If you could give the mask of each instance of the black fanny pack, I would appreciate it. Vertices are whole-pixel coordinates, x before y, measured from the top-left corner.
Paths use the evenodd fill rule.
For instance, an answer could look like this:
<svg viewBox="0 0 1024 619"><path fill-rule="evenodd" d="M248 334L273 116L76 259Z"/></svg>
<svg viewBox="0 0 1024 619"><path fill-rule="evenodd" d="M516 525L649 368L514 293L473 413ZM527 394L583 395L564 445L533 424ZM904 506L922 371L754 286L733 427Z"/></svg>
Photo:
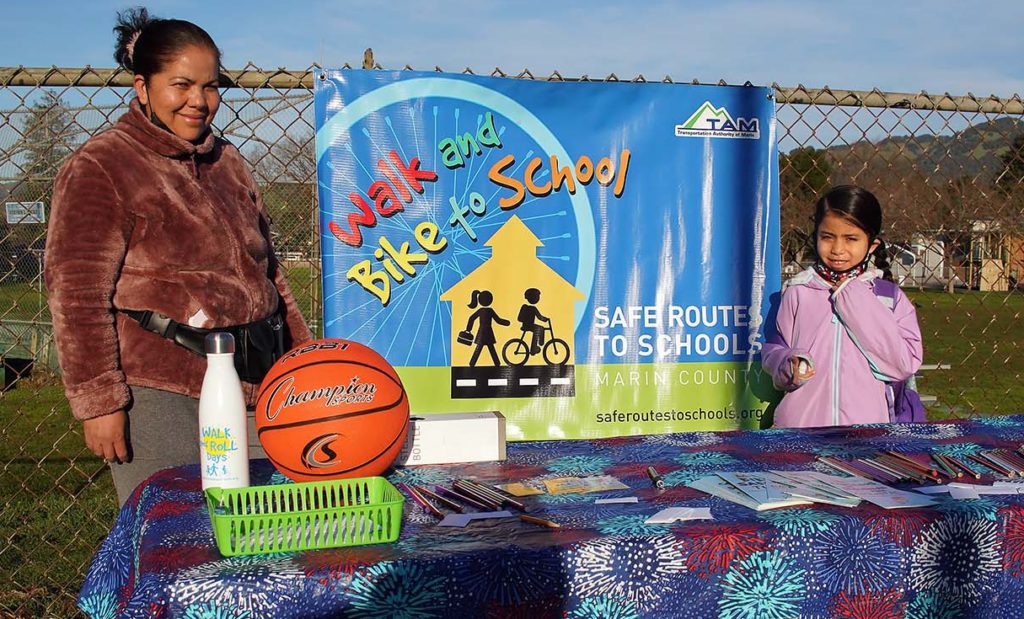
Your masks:
<svg viewBox="0 0 1024 619"><path fill-rule="evenodd" d="M204 340L207 334L215 332L231 333L235 341L234 363L240 379L250 383L260 383L275 361L284 354L283 323L280 313L276 312L267 318L254 322L242 325L211 329L196 328L177 322L162 314L152 311L122 310L123 313L136 321L145 329L170 340L198 355L205 357Z"/></svg>

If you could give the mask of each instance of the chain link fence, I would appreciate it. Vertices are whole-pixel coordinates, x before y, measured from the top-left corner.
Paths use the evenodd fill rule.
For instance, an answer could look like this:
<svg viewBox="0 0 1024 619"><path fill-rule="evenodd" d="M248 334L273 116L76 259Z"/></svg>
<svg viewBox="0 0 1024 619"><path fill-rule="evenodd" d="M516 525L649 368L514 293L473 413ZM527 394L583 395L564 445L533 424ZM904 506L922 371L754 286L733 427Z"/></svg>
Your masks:
<svg viewBox="0 0 1024 619"><path fill-rule="evenodd" d="M789 276L813 262L810 215L815 198L828 186L851 181L875 191L885 208L885 233L895 276L917 306L925 343L926 367L918 381L932 419L1024 411L1024 394L1018 387L1024 367L1024 352L1017 326L1024 304L1020 289L1024 266L1024 104L1017 95L1009 99L776 87L780 160L783 274ZM0 617L74 616L74 599L93 552L116 518L116 500L105 464L85 449L79 424L72 419L60 385L41 270L53 178L63 159L86 139L116 121L133 95L130 74L106 69L30 69L0 67L0 196L7 210L0 224L0 357L4 374L0 396L0 486L5 500L0 505ZM272 219L276 247L307 318L319 328L319 253L312 110L313 70L268 72L249 66L224 73L223 103L214 127L241 150L254 169ZM570 81L560 75L506 74L497 68L491 76ZM379 68L368 54L363 68ZM620 80L615 75L577 80ZM646 82L644 75L628 81Z"/></svg>

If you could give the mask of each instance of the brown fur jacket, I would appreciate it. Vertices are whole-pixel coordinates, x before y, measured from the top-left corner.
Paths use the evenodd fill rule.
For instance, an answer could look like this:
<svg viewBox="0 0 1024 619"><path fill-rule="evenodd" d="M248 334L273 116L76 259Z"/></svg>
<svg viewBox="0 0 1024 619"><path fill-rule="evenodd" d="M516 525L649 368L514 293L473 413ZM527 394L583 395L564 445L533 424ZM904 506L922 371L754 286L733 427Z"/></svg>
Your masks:
<svg viewBox="0 0 1024 619"><path fill-rule="evenodd" d="M145 330L118 309L154 310L192 327L209 328L248 323L269 316L280 302L286 321L285 348L312 338L274 257L260 194L245 161L233 145L209 133L200 145L187 142L149 122L135 99L128 110L112 128L91 138L66 161L56 179L45 254L45 277L66 393L75 417L83 420L116 412L129 404L129 385L144 386L198 397L206 361L169 340ZM242 383L250 402L257 386Z"/></svg>

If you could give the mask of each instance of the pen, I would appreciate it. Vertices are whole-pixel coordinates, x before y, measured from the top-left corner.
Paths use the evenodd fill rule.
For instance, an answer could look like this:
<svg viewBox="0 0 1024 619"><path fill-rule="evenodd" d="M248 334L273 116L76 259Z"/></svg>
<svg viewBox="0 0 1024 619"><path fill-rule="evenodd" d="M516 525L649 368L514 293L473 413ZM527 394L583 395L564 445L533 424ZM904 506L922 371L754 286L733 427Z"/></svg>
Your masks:
<svg viewBox="0 0 1024 619"><path fill-rule="evenodd" d="M552 521L524 514L521 514L519 517L522 521L547 527L552 528L560 528L561 525Z"/></svg>
<svg viewBox="0 0 1024 619"><path fill-rule="evenodd" d="M651 480L652 484L659 489L664 489L665 487L664 481L653 466L647 466L646 470L647 474Z"/></svg>

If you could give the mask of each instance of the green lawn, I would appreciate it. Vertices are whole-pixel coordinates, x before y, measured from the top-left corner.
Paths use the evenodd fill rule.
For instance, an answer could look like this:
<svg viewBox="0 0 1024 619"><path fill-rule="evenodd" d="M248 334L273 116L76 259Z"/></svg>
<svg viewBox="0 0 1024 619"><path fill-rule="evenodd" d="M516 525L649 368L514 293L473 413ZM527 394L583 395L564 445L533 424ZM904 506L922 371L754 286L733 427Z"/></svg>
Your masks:
<svg viewBox="0 0 1024 619"><path fill-rule="evenodd" d="M117 501L109 473L104 463L85 449L80 432L80 424L72 419L61 388L52 377L34 377L0 396L0 408L5 412L0 422L0 493L5 498L0 510L0 533L5 543L0 549L0 617L75 617L74 599L93 553L113 523L117 512Z"/></svg>
<svg viewBox="0 0 1024 619"><path fill-rule="evenodd" d="M51 321L46 299L45 289L39 290L38 286L30 283L0 284L0 320L39 320L45 322Z"/></svg>
<svg viewBox="0 0 1024 619"><path fill-rule="evenodd" d="M937 396L940 405L937 410L962 415L971 413L988 414L1024 413L1024 391L1020 387L1024 372L1024 340L1021 336L1021 320L1024 315L1024 294L1001 292L986 293L959 291L950 294L943 291L907 291L917 308L924 344L926 364L949 364L951 369L922 372L918 385L920 392Z"/></svg>

